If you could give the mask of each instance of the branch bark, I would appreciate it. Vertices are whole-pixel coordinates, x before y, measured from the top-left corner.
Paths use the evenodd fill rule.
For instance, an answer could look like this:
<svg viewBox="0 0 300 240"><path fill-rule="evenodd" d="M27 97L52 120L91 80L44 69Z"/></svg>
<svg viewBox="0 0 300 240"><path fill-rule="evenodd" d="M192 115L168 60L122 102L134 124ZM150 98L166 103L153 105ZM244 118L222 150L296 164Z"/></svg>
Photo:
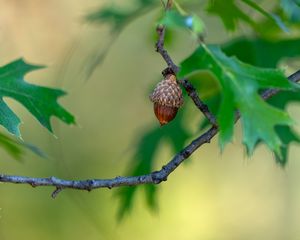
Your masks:
<svg viewBox="0 0 300 240"><path fill-rule="evenodd" d="M193 140L193 141L177 154L165 165L160 170L145 175L124 177L119 176L111 179L98 179L76 180L67 180L54 177L44 178L38 178L23 176L19 176L0 174L0 182L4 183L25 184L31 185L32 187L45 186L56 187L51 196L54 198L64 189L74 189L92 191L90 190L101 188L112 188L124 186L133 186L145 184L158 184L167 180L168 176L183 162L205 143L209 143L214 136L218 133L218 128L215 117L210 112L206 105L201 100L192 84L186 79L179 81L185 89L190 97L201 112L205 115L212 125L212 127L200 136ZM168 53L164 48L165 27L160 25L157 29L159 37L156 45L156 49L168 65L168 69L176 73L177 73L179 69ZM262 93L262 98L267 99L277 94L280 90L270 89ZM288 77L288 79L293 82L300 82L300 70ZM168 1L166 8L167 11L171 6L172 1ZM239 114L237 114L236 121L239 118Z"/></svg>
<svg viewBox="0 0 300 240"><path fill-rule="evenodd" d="M204 115L207 118L211 125L217 127L217 124L215 116L211 113L208 107L200 98L195 88L188 80L189 79L184 79L178 82L184 87L189 96L193 101L195 105ZM164 47L164 45L166 26L160 25L156 28L158 35L158 40L156 44L156 51L160 54L167 64L168 68L163 71L163 75L165 76L169 73L173 73L174 74L178 73L179 69L179 68L174 62ZM173 2L172 0L168 0L165 9L165 11L169 11L171 9Z"/></svg>
<svg viewBox="0 0 300 240"><path fill-rule="evenodd" d="M167 180L168 176L183 162L205 143L209 143L214 136L218 133L218 126L213 126L203 134L195 139L180 152L173 157L174 158L159 170L145 175L126 177L119 176L112 179L98 179L76 180L65 180L54 177L44 178L35 178L23 176L17 176L0 174L0 182L7 183L24 184L28 184L33 187L44 186L49 186L56 187L51 197L56 197L58 193L67 188L72 189L85 190L89 191L100 188L112 188L124 186L133 186L145 184L157 184ZM262 98L267 99L275 95L280 91L271 89L262 93ZM288 79L293 82L300 82L300 70L288 77Z"/></svg>

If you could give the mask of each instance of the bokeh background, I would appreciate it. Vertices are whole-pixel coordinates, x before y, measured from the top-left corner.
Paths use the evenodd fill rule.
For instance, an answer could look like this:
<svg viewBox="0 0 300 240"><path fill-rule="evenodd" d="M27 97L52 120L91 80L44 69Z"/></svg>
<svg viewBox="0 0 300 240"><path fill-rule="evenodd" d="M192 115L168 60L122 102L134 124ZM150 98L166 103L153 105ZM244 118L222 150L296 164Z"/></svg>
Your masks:
<svg viewBox="0 0 300 240"><path fill-rule="evenodd" d="M160 78L160 72L166 65L154 50L156 11L149 11L126 27L114 41L101 65L87 78L85 74L88 62L95 52L108 47L112 39L107 26L97 26L86 23L82 17L108 1L91 0L79 1L65 0L0 0L0 66L23 56L29 63L44 64L49 68L28 74L27 81L42 85L64 88L69 93L60 102L76 115L78 125L71 128L53 118L56 137L47 132L21 105L9 99L10 106L22 117L24 123L21 128L23 139L38 146L48 155L48 159L43 159L28 151L22 161L17 161L0 148L1 173L42 177L51 176L72 179L97 178L108 178L124 174L129 168L138 141L144 130L157 124L148 97L151 88ZM271 153L263 146L258 148L251 159L247 158L240 143L241 135L238 124L235 140L221 154L218 148L217 139L199 149L188 161L171 175L166 183L159 185L157 189L157 207L151 211L147 206L143 187L139 188L131 210L121 221L117 218L120 201L116 190L103 189L90 192L64 190L54 201L50 196L52 188L33 188L29 186L5 184L0 185L0 240L27 239L98 239L171 239L175 240L216 239L261 239L265 240L300 239L300 176L299 147L294 144L290 150L290 161L284 169L276 164ZM180 61L196 47L196 41L184 35L175 37L168 49L176 61ZM220 43L234 35L226 33L220 21L211 16L203 15L203 19L208 27L207 42ZM162 147L155 155L155 169L170 160L174 153L166 142L161 142ZM193 137L197 132L196 124L200 117L196 109L192 110L187 124ZM288 111L299 124L299 107L290 104Z"/></svg>

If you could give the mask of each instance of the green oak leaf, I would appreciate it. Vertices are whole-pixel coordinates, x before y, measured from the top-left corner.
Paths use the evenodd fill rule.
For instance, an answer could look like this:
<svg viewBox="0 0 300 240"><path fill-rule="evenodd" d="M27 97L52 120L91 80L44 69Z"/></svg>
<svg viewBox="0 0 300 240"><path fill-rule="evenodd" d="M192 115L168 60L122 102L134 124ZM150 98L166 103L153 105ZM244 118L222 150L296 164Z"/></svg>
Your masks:
<svg viewBox="0 0 300 240"><path fill-rule="evenodd" d="M237 4L232 0L225 1L221 0L210 0L207 10L211 14L219 16L223 22L225 26L229 31L233 31L236 30L238 22L243 21L254 27L255 26L255 22L251 19L249 15L243 12Z"/></svg>
<svg viewBox="0 0 300 240"><path fill-rule="evenodd" d="M15 139L5 135L6 134L0 133L0 146L11 156L15 159L20 161L25 154L25 150L29 150L38 156L42 157L43 158L47 158L47 157L40 149L35 146L24 142L20 140Z"/></svg>
<svg viewBox="0 0 300 240"><path fill-rule="evenodd" d="M159 128L153 128L144 133L138 143L137 148L134 154L133 160L131 166L134 165L128 170L128 174L133 176L150 173L153 169L153 165L155 154L158 148L160 143L163 136L159 130ZM120 200L120 206L118 216L120 219L124 217L126 213L130 211L133 204L134 197L138 187L124 187L118 191L119 196ZM148 187L148 184L143 187Z"/></svg>
<svg viewBox="0 0 300 240"><path fill-rule="evenodd" d="M221 99L220 87L217 80L215 78L213 74L208 71L202 71L197 73L196 73L189 77L189 81L195 88L202 100L208 107L211 112L216 116L219 109L219 107ZM203 130L211 125L207 119L208 118L202 117L200 121L199 128L200 131L204 131ZM183 91L183 94L187 96L186 91ZM195 108L194 104L192 107Z"/></svg>
<svg viewBox="0 0 300 240"><path fill-rule="evenodd" d="M94 11L91 12L85 16L85 20L88 22L101 24L106 23L110 25L112 29L110 30L119 32L120 31L131 22L140 16L147 12L158 4L158 2L154 0L137 0L133 5L127 8L122 8L114 5L106 6L102 6Z"/></svg>
<svg viewBox="0 0 300 240"><path fill-rule="evenodd" d="M220 0L210 0L207 10L211 14L219 16L223 22L226 28L230 31L235 31L239 22L240 21L244 22L251 26L254 30L260 31L259 25L255 22L251 16L244 10L236 0L226 0L228 1ZM244 3L244 4L258 12L272 21L272 23L280 28L284 31L287 31L287 29L283 22L277 15L269 13L260 7L258 4L251 0L241 0L240 2Z"/></svg>
<svg viewBox="0 0 300 240"><path fill-rule="evenodd" d="M235 56L243 61L256 66L275 68L280 60L287 57L300 57L300 39L280 39L273 41L257 38L249 39L242 37L233 40L223 45L222 48L225 53L230 56ZM276 129L277 133L282 140L283 144L281 148L281 156L276 155L276 159L278 163L284 166L287 162L288 153L288 149L291 143L300 143L300 137L288 126L277 126ZM300 94L297 92L281 92L267 101L267 102L276 107L285 110L287 104L291 102L300 102Z"/></svg>
<svg viewBox="0 0 300 240"><path fill-rule="evenodd" d="M294 142L299 144L300 142L300 138L297 133L288 126L278 126L277 125L276 130L278 134L282 140L283 144L281 147L281 155L276 155L276 159L278 163L284 166L287 162L288 152L289 145ZM266 101L269 101L267 102L283 110L285 110L288 104L292 102L300 102L300 94L297 92L288 92L284 91L279 93Z"/></svg>
<svg viewBox="0 0 300 240"><path fill-rule="evenodd" d="M300 142L300 138L297 133L296 133L288 126L278 126L275 128L277 133L280 137L283 143L283 144L280 148L280 154L277 154L275 153L277 163L278 163L283 166L285 166L287 162L288 158L288 149L290 145L290 144L294 142L299 144Z"/></svg>
<svg viewBox="0 0 300 240"><path fill-rule="evenodd" d="M131 23L138 18L145 15L159 4L159 2L155 0L137 0L132 4L127 7L119 7L112 4L108 6L102 6L84 16L85 22L102 25L102 24L106 24L109 28L111 32L110 36L106 36L106 38L109 38L108 44L103 48L98 49L93 49L84 62L85 78L88 79L94 72L97 67L102 64L113 44L118 37L121 32Z"/></svg>
<svg viewBox="0 0 300 240"><path fill-rule="evenodd" d="M233 40L222 45L222 49L227 55L231 56L235 56L242 61L257 66L262 67L275 68L280 60L285 57L300 57L300 38L291 39L287 39L267 40L259 38L255 38L249 39L244 37L240 37Z"/></svg>
<svg viewBox="0 0 300 240"><path fill-rule="evenodd" d="M24 75L32 71L42 68L42 66L38 66L27 64L23 59L19 59L0 68L0 124L10 132L18 137L21 136L19 128L21 121L17 115L10 109L3 99L3 97L12 98L20 103L47 129L52 132L52 129L50 121L51 116L55 116L68 124L74 124L75 122L74 117L57 102L58 98L66 94L64 91L58 89L54 89L43 87L28 83L24 79Z"/></svg>
<svg viewBox="0 0 300 240"><path fill-rule="evenodd" d="M181 63L181 69L178 75L181 78L190 74L196 71L205 70L211 71L217 77L222 89L222 100L217 118L220 130L220 146L222 150L226 143L232 140L235 115L236 110L240 110L243 129L243 141L247 149L249 154L253 152L257 142L261 140L266 143L268 147L278 155L281 156L280 146L284 145L275 130L275 126L284 125L291 125L292 121L287 113L266 103L260 96L258 91L262 89L271 88L294 90L296 89L296 85L288 81L280 70L259 68L242 62L234 57L229 57L224 54L218 46L205 46L203 43L193 54Z"/></svg>
<svg viewBox="0 0 300 240"><path fill-rule="evenodd" d="M114 30L118 30L122 28L126 23L126 21L130 19L131 11L127 11L119 9L120 8L110 7L101 7L100 9L90 13L85 17L86 21L94 23L109 23L112 27Z"/></svg>
<svg viewBox="0 0 300 240"><path fill-rule="evenodd" d="M286 26L281 18L277 15L273 13L270 13L266 11L256 3L254 1L250 0L240 0L249 6L250 7L254 9L258 12L260 13L268 19L276 26L278 27L285 32L289 32L289 30Z"/></svg>
<svg viewBox="0 0 300 240"><path fill-rule="evenodd" d="M144 132L141 137L137 144L137 147L134 153L133 158L132 164L130 164L131 168L128 170L127 175L134 176L145 174L148 174L154 170L153 167L155 159L155 155L160 148L164 148L170 146L175 154L176 153L183 149L185 143L191 136L190 132L186 129L186 125L184 123L184 119L185 109L180 109L175 119L171 122L163 127L160 127L157 123L157 126L151 128ZM134 198L136 195L137 189L141 187L136 186L134 187L124 187L117 192L120 199L120 206L118 216L121 220L131 209L133 205ZM157 207L156 198L156 186L152 185L141 186L146 189L145 190L148 206L154 209Z"/></svg>

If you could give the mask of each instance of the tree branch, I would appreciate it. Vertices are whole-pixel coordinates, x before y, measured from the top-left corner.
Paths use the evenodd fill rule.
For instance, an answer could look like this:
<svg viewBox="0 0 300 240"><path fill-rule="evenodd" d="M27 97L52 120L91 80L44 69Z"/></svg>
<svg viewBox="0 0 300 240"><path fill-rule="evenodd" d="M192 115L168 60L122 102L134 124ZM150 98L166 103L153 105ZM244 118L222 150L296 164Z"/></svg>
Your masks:
<svg viewBox="0 0 300 240"><path fill-rule="evenodd" d="M173 158L169 163L162 167L161 171L156 171L149 174L139 176L125 177L116 177L112 179L98 179L76 180L68 180L60 179L55 177L43 178L35 178L23 176L16 176L10 175L0 174L0 182L20 184L28 184L33 187L44 186L52 186L56 188L52 194L52 197L56 197L58 193L67 188L72 189L85 190L90 191L94 189L101 188L109 188L109 189L122 186L134 186L144 184L158 184L162 182L162 181L166 181L168 176L186 159L197 149L203 144L209 142L217 132L217 128L213 127L202 135L193 141L179 153L173 157Z"/></svg>
<svg viewBox="0 0 300 240"><path fill-rule="evenodd" d="M156 44L156 51L160 54L167 64L168 68L163 71L163 75L165 76L169 73L173 73L174 74L178 73L179 69L179 67L175 64L165 48L164 49L164 44L166 28L164 25L158 25L156 30L158 35L158 40ZM211 124L213 126L217 126L216 118L215 117L210 111L208 107L200 98L194 86L186 79L180 81L179 82L185 89L189 96L193 101L197 108L201 111ZM173 2L172 0L168 0L165 9L165 11L169 11L171 9Z"/></svg>
<svg viewBox="0 0 300 240"><path fill-rule="evenodd" d="M193 101L195 105L203 114L208 120L212 126L217 126L217 122L215 117L210 111L208 107L200 98L194 86L187 79L183 79L178 81L185 89L189 96ZM174 70L178 71L179 67L174 64L171 60L171 65L167 66L169 67L165 69L161 72L165 78L168 74L175 74ZM163 44L157 44L157 46L159 46L158 52L162 55L167 56L167 60L168 59L172 59L169 57L168 52L164 49L163 48ZM161 39L161 36L158 38Z"/></svg>
<svg viewBox="0 0 300 240"><path fill-rule="evenodd" d="M112 188L124 186L133 186L145 184L157 184L167 180L168 176L183 162L200 147L205 143L209 143L214 136L218 133L218 127L215 119L208 109L206 105L202 102L193 86L187 79L179 81L180 82L196 105L213 125L212 127L200 136L195 139L181 151L177 154L164 166L160 170L145 175L125 177L120 176L110 179L98 179L76 180L65 180L54 177L44 178L38 178L0 174L0 182L4 183L25 184L31 185L32 187L45 186L56 187L51 196L54 198L64 189L74 189L92 191L90 190L101 188ZM158 26L157 30L159 37L156 47L158 51L166 62L168 66L169 70L173 71L173 73L177 73L179 69L177 65L173 61L166 50L164 48L164 44L165 26ZM267 99L277 94L280 90L270 89L262 93L262 98ZM295 83L300 81L300 70L288 77L288 79ZM166 7L167 11L171 6L172 1L168 0ZM235 120L239 120L239 114L238 113Z"/></svg>
<svg viewBox="0 0 300 240"><path fill-rule="evenodd" d="M158 184L162 182L167 180L168 176L183 162L191 155L200 147L205 143L209 143L214 136L219 132L217 126L213 126L203 134L195 139L180 152L173 157L173 159L164 166L158 171L153 172L149 174L137 176L125 177L121 177L119 176L112 179L98 179L76 180L68 180L60 179L55 177L43 178L36 178L21 176L16 176L10 175L0 174L0 182L7 183L24 184L28 184L33 187L44 186L51 186L56 188L52 194L52 197L56 197L58 193L67 188L72 189L85 190L90 191L94 189L101 188L112 188L124 186L133 186L145 184ZM277 94L279 90L270 89L261 94L264 99L267 99ZM296 83L300 81L300 70L290 76L287 78L291 81Z"/></svg>
<svg viewBox="0 0 300 240"><path fill-rule="evenodd" d="M215 117L210 111L208 107L199 97L195 88L187 79L182 79L184 80L180 80L179 82L185 89L189 96L193 101L196 106L204 115L208 120L212 126L217 126L217 122Z"/></svg>

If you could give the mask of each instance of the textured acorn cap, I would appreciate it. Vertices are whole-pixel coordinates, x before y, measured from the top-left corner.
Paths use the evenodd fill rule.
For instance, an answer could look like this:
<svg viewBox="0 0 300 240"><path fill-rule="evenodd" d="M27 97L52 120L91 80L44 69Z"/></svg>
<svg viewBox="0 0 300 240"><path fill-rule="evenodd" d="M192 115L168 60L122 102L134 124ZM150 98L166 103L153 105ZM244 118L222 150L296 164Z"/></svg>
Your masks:
<svg viewBox="0 0 300 240"><path fill-rule="evenodd" d="M155 114L161 125L167 124L169 122L173 119L174 119L176 115L178 110L183 104L183 99L182 92L179 86L176 81L176 77L173 75L168 75L164 80L158 83L153 92L150 96L150 100L154 103L154 110Z"/></svg>
<svg viewBox="0 0 300 240"><path fill-rule="evenodd" d="M182 92L179 86L176 81L176 77L173 75L168 75L164 80L158 83L153 92L150 96L150 100L154 103L159 103L160 105L179 108L183 105L183 99Z"/></svg>

